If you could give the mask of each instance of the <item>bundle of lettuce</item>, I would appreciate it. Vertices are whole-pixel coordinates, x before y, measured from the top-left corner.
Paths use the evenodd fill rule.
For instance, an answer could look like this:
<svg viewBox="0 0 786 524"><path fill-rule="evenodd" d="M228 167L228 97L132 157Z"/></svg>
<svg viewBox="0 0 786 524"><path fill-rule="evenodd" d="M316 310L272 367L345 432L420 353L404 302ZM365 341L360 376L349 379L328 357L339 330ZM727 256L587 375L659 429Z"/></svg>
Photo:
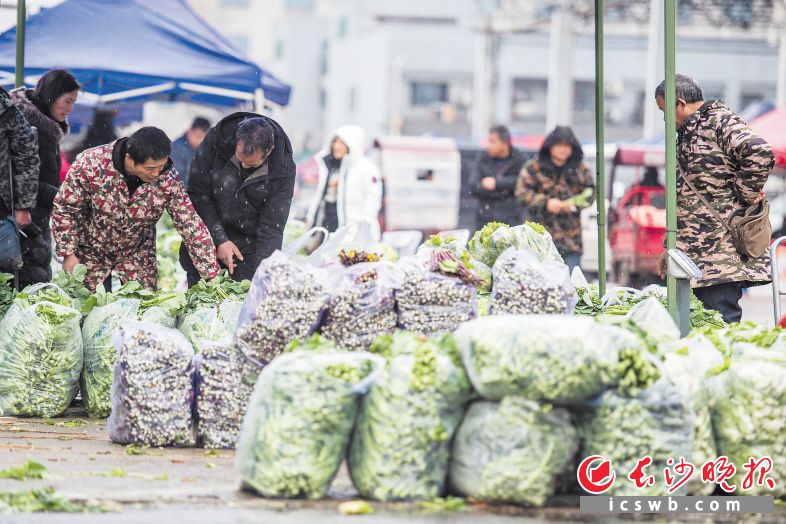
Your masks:
<svg viewBox="0 0 786 524"><path fill-rule="evenodd" d="M235 332L241 308L252 283L248 280L237 282L231 278L226 270L222 270L216 277L208 281L202 280L186 292L186 305L178 323L178 327L192 344L198 354L201 350L203 341L215 341L232 337Z"/></svg>
<svg viewBox="0 0 786 524"><path fill-rule="evenodd" d="M491 267L473 257L463 244L459 243L456 237L452 236L438 235L431 235L428 240L421 245L418 249L417 255L426 260L432 253L440 251L449 251L456 260L474 274L478 278L477 290L479 294L486 294L491 292L492 286L492 274Z"/></svg>
<svg viewBox="0 0 786 524"><path fill-rule="evenodd" d="M557 250L550 233L541 224L530 222L514 227L498 222L490 222L474 234L468 245L468 250L471 256L491 268L501 254L511 247L518 249L527 248L535 254L542 260L550 260L562 263L563 259Z"/></svg>
<svg viewBox="0 0 786 524"><path fill-rule="evenodd" d="M364 397L353 436L348 458L349 472L356 487L362 496L379 500L430 500L444 495L449 459L449 445L464 412L464 406L472 392L451 335L438 339L431 339L404 331L398 331L391 336L380 337L371 349L386 358L387 364L379 379Z"/></svg>
<svg viewBox="0 0 786 524"><path fill-rule="evenodd" d="M82 264L76 264L70 273L64 271L60 271L54 275L52 282L65 292L72 299L72 307L80 311L83 318L88 315L92 307L92 303L87 300L91 294L89 290L84 286L84 282L87 272L86 266Z"/></svg>
<svg viewBox="0 0 786 524"><path fill-rule="evenodd" d="M106 418L111 412L110 391L116 354L116 349L111 338L125 320L138 319L170 327L174 326L177 316L185 304L185 298L181 292L154 292L143 289L139 282L129 281L115 292L107 293L101 289L85 301L85 307L90 307L90 312L87 316L82 327L82 338L84 342L85 361L82 376L82 390L88 415L93 418Z"/></svg>
<svg viewBox="0 0 786 524"><path fill-rule="evenodd" d="M345 455L355 421L359 398L377 378L384 365L384 359L366 352L296 350L275 359L261 371L244 419L237 448L236 464L244 487L267 497L320 499L324 497Z"/></svg>
<svg viewBox="0 0 786 524"><path fill-rule="evenodd" d="M578 447L577 431L571 424L569 413L565 410L512 396L504 398L501 402L478 401L471 404L458 430L452 446L449 477L449 485L457 493L484 501L510 503L529 506L543 506L549 496L553 494L557 479L564 473L572 462Z"/></svg>
<svg viewBox="0 0 786 524"><path fill-rule="evenodd" d="M60 415L70 406L78 391L78 382L83 360L82 338L79 329L81 314L72 307L72 300L66 293L54 284L39 284L26 288L16 296L0 324L0 416L25 416L52 417Z"/></svg>
<svg viewBox="0 0 786 524"><path fill-rule="evenodd" d="M6 273L0 273L0 318L1 320L10 306L13 300L16 295L16 291L12 285L13 275Z"/></svg>

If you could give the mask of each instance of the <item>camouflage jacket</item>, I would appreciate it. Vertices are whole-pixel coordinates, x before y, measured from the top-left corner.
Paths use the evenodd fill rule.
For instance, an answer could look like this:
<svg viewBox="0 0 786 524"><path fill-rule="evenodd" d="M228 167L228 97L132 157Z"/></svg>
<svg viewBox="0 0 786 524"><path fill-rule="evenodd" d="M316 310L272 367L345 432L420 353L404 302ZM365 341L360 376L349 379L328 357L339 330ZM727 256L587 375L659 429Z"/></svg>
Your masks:
<svg viewBox="0 0 786 524"><path fill-rule="evenodd" d="M549 199L565 200L580 194L587 188L594 189L593 177L588 167L582 163L574 167L567 166L560 169L548 164L544 164L537 158L526 163L522 169L515 192L517 198L525 204L529 211L529 219L543 224L551 234L557 248L561 255L582 253L582 237L580 211L568 214L553 214L546 211L546 204Z"/></svg>
<svg viewBox="0 0 786 524"><path fill-rule="evenodd" d="M39 169L38 143L36 133L12 102L7 92L0 88L0 196L6 210L11 210L11 200L9 170L13 166L14 184L13 209L32 209L36 205Z"/></svg>
<svg viewBox="0 0 786 524"><path fill-rule="evenodd" d="M219 272L213 243L207 228L197 214L175 170L169 164L154 183L143 183L130 197L127 183L111 162L114 143L87 150L77 157L55 199L52 217L52 227L59 256L75 253L88 269L86 285L91 291L113 271L117 274L121 281L136 280L149 289L156 289L157 273L155 231L157 222L165 210L169 213L202 277L211 278Z"/></svg>
<svg viewBox="0 0 786 524"><path fill-rule="evenodd" d="M750 284L762 284L770 281L769 258L768 252L756 259L742 259L735 249L730 234L702 203L700 199L683 181L686 177L716 209L721 216L728 220L734 212L756 199L763 187L774 165L773 153L766 141L752 131L740 117L735 114L721 101L706 102L700 109L685 120L678 131L677 150L677 218L678 224L677 247L686 253L702 271L702 280L691 283L697 287L733 282L746 282Z"/></svg>

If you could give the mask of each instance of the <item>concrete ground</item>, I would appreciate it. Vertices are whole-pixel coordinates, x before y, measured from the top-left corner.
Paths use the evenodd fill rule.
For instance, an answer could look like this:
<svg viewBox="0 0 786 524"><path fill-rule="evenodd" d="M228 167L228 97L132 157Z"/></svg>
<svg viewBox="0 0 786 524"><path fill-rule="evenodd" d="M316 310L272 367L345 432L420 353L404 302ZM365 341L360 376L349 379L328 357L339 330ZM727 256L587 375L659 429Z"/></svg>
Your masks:
<svg viewBox="0 0 786 524"><path fill-rule="evenodd" d="M220 524L299 524L303 523L342 524L363 521L379 524L419 523L539 524L549 522L622 522L617 520L587 517L579 514L577 497L552 498L547 508L533 509L493 506L470 506L467 512L432 514L426 513L416 504L391 504L373 503L375 514L362 516L343 516L338 510L339 503L357 496L345 470L340 471L326 500L317 502L268 500L238 490L239 481L233 467L234 451L207 453L201 449L148 449L137 455L129 455L126 447L108 441L106 422L85 419L80 410L71 410L67 416L51 420L0 418L0 469L18 466L29 458L46 466L47 474L43 480L22 480L0 479L0 494L52 486L58 494L72 501L104 505L111 513L75 514L0 514L0 523L93 524L195 523ZM755 517L756 523L786 522L786 513ZM751 522L753 515L719 518L714 522ZM706 516L681 518L684 522L710 522Z"/></svg>

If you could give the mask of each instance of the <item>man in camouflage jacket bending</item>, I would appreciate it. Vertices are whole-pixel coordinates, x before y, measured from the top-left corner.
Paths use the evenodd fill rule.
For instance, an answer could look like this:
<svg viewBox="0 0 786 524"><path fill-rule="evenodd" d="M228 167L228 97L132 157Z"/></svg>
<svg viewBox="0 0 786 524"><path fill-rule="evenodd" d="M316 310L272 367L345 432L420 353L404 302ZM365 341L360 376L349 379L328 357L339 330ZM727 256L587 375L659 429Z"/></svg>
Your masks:
<svg viewBox="0 0 786 524"><path fill-rule="evenodd" d="M157 285L156 224L165 209L169 213L201 276L212 279L219 270L210 233L196 212L170 159L171 142L162 130L146 126L130 136L109 144L86 150L77 157L55 199L52 220L58 255L64 256L63 269L70 272L78 262L87 265L86 287L92 291L113 272L123 281L135 280L153 291Z"/></svg>
<svg viewBox="0 0 786 524"><path fill-rule="evenodd" d="M677 246L702 270L702 279L692 283L695 295L709 308L718 310L727 322L738 322L743 314L739 303L743 288L770 283L769 256L767 252L758 258L748 259L739 255L733 243L730 232L719 222L684 181L688 179L695 187L716 209L718 213L728 221L735 212L764 198L763 188L774 165L774 159L771 147L721 101L704 101L701 88L689 77L676 74L677 174L677 219L678 223ZM665 105L665 82L656 88L656 102L662 111ZM661 265L661 273L665 272L665 256Z"/></svg>

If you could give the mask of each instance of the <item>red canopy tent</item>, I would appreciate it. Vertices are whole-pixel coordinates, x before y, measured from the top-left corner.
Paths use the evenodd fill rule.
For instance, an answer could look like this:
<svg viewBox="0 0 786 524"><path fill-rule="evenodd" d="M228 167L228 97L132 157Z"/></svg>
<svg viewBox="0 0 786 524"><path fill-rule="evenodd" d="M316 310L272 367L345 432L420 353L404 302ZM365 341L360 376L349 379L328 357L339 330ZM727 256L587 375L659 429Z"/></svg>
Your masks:
<svg viewBox="0 0 786 524"><path fill-rule="evenodd" d="M772 147L776 160L776 165L786 168L786 105L765 114L757 118L750 122L751 128L769 142Z"/></svg>

